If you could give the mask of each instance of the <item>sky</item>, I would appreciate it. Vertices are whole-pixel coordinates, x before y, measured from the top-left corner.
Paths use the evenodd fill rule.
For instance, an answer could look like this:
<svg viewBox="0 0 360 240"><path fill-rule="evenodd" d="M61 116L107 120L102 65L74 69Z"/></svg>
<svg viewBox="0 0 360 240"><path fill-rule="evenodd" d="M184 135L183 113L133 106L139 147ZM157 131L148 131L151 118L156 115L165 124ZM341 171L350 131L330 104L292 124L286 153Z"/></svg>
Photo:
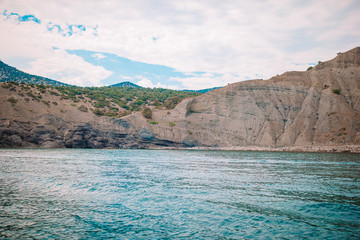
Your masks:
<svg viewBox="0 0 360 240"><path fill-rule="evenodd" d="M337 52L344 52L360 45L360 0L354 0L220 0L85 0L0 0L0 59L10 65L29 73L80 86L105 86L125 81L129 81L145 87L152 87L178 89L204 89L226 85L230 83L253 79L267 79L287 71L303 71L321 61L329 60L335 57Z"/></svg>

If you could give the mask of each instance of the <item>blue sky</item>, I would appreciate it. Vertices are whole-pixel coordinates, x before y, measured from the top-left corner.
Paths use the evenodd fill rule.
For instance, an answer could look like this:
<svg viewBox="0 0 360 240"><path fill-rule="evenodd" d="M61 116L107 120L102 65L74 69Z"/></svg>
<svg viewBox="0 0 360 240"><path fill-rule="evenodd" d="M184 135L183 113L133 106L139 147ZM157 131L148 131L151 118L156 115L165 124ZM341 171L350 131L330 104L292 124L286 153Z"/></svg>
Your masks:
<svg viewBox="0 0 360 240"><path fill-rule="evenodd" d="M129 1L121 0L93 1L48 1L2 0L0 7L0 46L1 60L24 71L64 82L81 86L103 86L125 81L129 81L147 87L160 87L176 89L201 89L227 85L229 83L252 79L266 79L286 71L297 70L305 70L319 61L325 61L335 57L337 52L343 52L360 45L360 2L356 0L319 0L315 1L299 0L256 0L252 1L234 0L213 1L191 0L176 1L146 0Z"/></svg>
<svg viewBox="0 0 360 240"><path fill-rule="evenodd" d="M124 81L135 81L136 83L145 79L151 80L155 85L155 87L157 83L160 88L162 86L160 85L169 86L173 85L176 86L176 82L170 80L171 77L177 77L182 78L187 76L180 72L179 72L172 68L165 66L161 65L149 64L141 62L133 61L124 57L120 57L114 54L94 52L90 51L82 50L68 50L67 53L79 56L83 58L86 61L96 66L101 66L113 73L110 76L102 80L100 84L108 85L115 84Z"/></svg>

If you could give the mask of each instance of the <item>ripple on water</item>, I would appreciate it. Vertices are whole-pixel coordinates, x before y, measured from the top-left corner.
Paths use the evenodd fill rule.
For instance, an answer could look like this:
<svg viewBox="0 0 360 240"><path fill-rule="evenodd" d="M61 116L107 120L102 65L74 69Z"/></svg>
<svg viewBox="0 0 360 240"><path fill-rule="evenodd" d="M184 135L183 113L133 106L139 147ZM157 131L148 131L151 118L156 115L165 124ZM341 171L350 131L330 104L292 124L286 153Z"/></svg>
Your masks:
<svg viewBox="0 0 360 240"><path fill-rule="evenodd" d="M0 238L40 238L103 239L108 238L121 239L161 239L165 238L186 239L293 239L305 238L322 239L360 239L360 210L359 155L350 154L284 153L254 152L175 151L131 150L53 149L0 149Z"/></svg>

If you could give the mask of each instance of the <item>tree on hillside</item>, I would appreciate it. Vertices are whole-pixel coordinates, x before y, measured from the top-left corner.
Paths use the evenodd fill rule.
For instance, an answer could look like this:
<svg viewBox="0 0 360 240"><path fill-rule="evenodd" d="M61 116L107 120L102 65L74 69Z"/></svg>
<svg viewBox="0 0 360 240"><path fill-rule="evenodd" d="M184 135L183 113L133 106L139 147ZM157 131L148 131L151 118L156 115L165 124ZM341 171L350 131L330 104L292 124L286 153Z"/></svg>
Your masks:
<svg viewBox="0 0 360 240"><path fill-rule="evenodd" d="M142 114L145 118L150 119L152 118L152 110L149 108L147 107L143 109Z"/></svg>

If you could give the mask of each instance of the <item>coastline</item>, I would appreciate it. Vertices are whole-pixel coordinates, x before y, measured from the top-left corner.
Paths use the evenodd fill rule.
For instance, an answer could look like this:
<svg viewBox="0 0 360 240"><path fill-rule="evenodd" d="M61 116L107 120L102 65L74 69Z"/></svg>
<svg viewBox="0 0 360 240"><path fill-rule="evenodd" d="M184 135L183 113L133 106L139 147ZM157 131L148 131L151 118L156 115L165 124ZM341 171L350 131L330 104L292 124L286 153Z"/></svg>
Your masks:
<svg viewBox="0 0 360 240"><path fill-rule="evenodd" d="M351 153L360 154L360 145L343 145L341 146L298 146L276 147L269 147L251 146L247 146L239 147L241 146L225 147L207 147L203 146L195 147L169 147L161 146L142 148L81 148L84 149L94 149L125 150L129 149L136 150L182 150L205 151L242 151L265 152L283 152L318 153ZM18 147L0 148L1 149L62 149L72 149L72 148L54 147L38 147L34 146L32 147ZM82 149L80 148L74 148L75 149Z"/></svg>
<svg viewBox="0 0 360 240"><path fill-rule="evenodd" d="M165 150L199 150L222 151L253 151L276 152L302 152L307 153L305 152L314 153L318 152L321 153L360 153L360 145L345 145L341 146L298 146L276 147L270 147L248 146L240 147L236 146L232 147L202 147L180 148L168 147L150 148L148 149Z"/></svg>

